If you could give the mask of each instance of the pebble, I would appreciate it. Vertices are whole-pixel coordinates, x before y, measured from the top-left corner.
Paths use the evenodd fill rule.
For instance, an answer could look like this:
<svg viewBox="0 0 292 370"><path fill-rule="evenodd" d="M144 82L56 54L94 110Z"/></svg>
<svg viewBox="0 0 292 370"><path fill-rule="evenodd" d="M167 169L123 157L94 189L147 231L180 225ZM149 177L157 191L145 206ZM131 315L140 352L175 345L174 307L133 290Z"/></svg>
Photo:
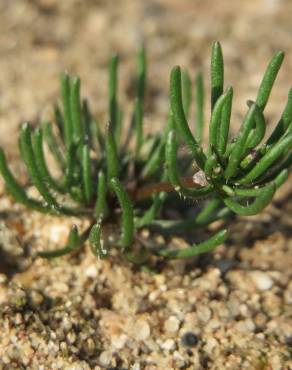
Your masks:
<svg viewBox="0 0 292 370"><path fill-rule="evenodd" d="M196 346L198 344L199 340L198 336L191 332L187 332L185 333L184 333L181 339L181 342L183 346L190 347Z"/></svg>
<svg viewBox="0 0 292 370"><path fill-rule="evenodd" d="M164 323L164 329L166 332L173 333L177 332L179 330L180 322L178 318L174 316L170 316Z"/></svg>
<svg viewBox="0 0 292 370"><path fill-rule="evenodd" d="M270 276L264 272L260 271L253 271L249 273L249 274L252 280L256 286L259 290L263 291L271 289L274 283Z"/></svg>
<svg viewBox="0 0 292 370"><path fill-rule="evenodd" d="M112 336L111 340L112 346L116 349L122 349L125 345L128 339L127 335L123 334L119 335L116 335Z"/></svg>
<svg viewBox="0 0 292 370"><path fill-rule="evenodd" d="M288 284L287 289L284 293L284 299L286 304L291 305L292 303L292 281Z"/></svg>
<svg viewBox="0 0 292 370"><path fill-rule="evenodd" d="M242 333L253 332L254 332L255 328L255 323L250 319L245 319L247 320L242 320L236 323L234 327L235 327L236 330Z"/></svg>
<svg viewBox="0 0 292 370"><path fill-rule="evenodd" d="M141 368L140 364L137 362L135 362L132 367L132 370L140 370Z"/></svg>
<svg viewBox="0 0 292 370"><path fill-rule="evenodd" d="M112 357L112 356L111 352L107 351L103 351L100 355L99 357L99 361L102 366L106 366L110 365Z"/></svg>
<svg viewBox="0 0 292 370"><path fill-rule="evenodd" d="M36 306L40 306L43 303L44 299L44 297L39 293L35 291L32 291L30 297L32 305L38 307Z"/></svg>
<svg viewBox="0 0 292 370"><path fill-rule="evenodd" d="M197 307L197 314L198 320L202 323L206 324L211 318L212 314L211 310L206 306L200 305L201 306Z"/></svg>
<svg viewBox="0 0 292 370"><path fill-rule="evenodd" d="M73 332L69 332L67 335L67 340L69 344L74 344L77 338L76 334Z"/></svg>
<svg viewBox="0 0 292 370"><path fill-rule="evenodd" d="M61 325L64 330L67 331L71 330L72 326L72 322L70 318L69 320L69 318L65 316L62 321L62 324Z"/></svg>
<svg viewBox="0 0 292 370"><path fill-rule="evenodd" d="M7 276L4 274L0 273L0 284L5 284L7 281Z"/></svg>
<svg viewBox="0 0 292 370"><path fill-rule="evenodd" d="M150 335L151 331L149 324L144 320L137 320L134 326L135 339L138 340L143 341L147 339Z"/></svg>
<svg viewBox="0 0 292 370"><path fill-rule="evenodd" d="M206 345L204 347L205 351L209 354L211 355L215 348L219 346L219 345L218 341L214 338L212 337L208 337L206 343Z"/></svg>
<svg viewBox="0 0 292 370"><path fill-rule="evenodd" d="M93 265L88 266L86 270L85 271L85 275L90 278L95 279L98 275L98 271L96 265L92 264Z"/></svg>
<svg viewBox="0 0 292 370"><path fill-rule="evenodd" d="M160 347L165 350L170 351L175 349L176 347L175 341L172 339L167 339L167 340L161 343Z"/></svg>

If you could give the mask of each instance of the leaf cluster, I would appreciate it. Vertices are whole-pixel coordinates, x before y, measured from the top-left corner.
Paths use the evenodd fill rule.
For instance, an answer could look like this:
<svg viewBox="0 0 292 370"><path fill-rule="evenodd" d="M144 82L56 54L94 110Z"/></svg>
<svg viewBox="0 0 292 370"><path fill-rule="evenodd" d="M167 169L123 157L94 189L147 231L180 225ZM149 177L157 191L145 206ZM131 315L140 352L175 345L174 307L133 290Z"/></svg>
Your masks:
<svg viewBox="0 0 292 370"><path fill-rule="evenodd" d="M282 115L271 134L266 138L266 120L264 112L273 85L284 58L283 52L275 53L268 65L260 85L256 99L247 101L247 110L238 132L233 138L230 134L233 88L224 86L224 62L220 44L215 42L212 49L211 64L211 113L209 121L208 141L204 142L203 137L206 120L204 115L205 98L203 77L200 73L196 76L194 88L188 73L177 66L172 69L170 76L169 112L163 133L144 135L144 118L146 91L146 60L144 47L138 51L135 81L135 98L131 122L127 125L118 96L118 57L114 54L109 64L108 109L108 122L105 126L92 114L87 100L82 100L80 94L80 79L64 73L61 77L61 102L54 107L54 122L43 122L35 129L25 122L21 127L19 141L20 155L26 166L31 183L39 191L40 199L31 198L9 169L4 152L0 149L0 170L8 191L16 201L33 210L58 216L73 216L90 218L90 227L80 234L76 226L71 229L67 245L60 249L39 253L48 258L64 255L81 247L85 240L89 239L92 252L101 259L111 254L110 246L104 242L103 234L105 226L109 223L119 225L120 235L117 243L123 256L134 262L142 262L153 253L168 258L180 258L191 257L212 250L226 239L228 230L221 230L207 240L184 249L173 250L149 247L138 238L138 231L143 228L156 228L163 232L184 232L207 226L216 220L225 219L234 214L248 216L257 214L270 203L277 189L287 180L292 161L292 88L289 93ZM46 145L59 167L60 177L53 176L44 149ZM193 125L189 125L192 100L195 106L195 119ZM171 209L182 215L180 219L172 219L169 215ZM180 154L178 149L185 145L188 153ZM143 244L136 251L137 239Z"/></svg>

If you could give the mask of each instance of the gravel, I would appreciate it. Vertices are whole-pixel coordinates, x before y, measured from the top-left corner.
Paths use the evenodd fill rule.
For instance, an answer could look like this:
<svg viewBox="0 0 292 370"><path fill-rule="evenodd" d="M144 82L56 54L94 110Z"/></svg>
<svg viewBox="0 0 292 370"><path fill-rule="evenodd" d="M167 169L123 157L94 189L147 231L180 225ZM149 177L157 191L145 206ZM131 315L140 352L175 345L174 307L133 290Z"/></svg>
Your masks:
<svg viewBox="0 0 292 370"><path fill-rule="evenodd" d="M78 254L50 261L34 257L36 251L49 249L65 243L71 223L75 223L83 229L87 222L76 219L59 219L30 212L17 205L5 194L3 183L0 179L0 370L91 370L154 370L175 369L196 370L206 369L217 370L292 370L292 269L292 223L291 180L277 195L273 204L257 217L238 219L231 224L231 238L211 255L187 261L164 262L154 261L147 269L137 268L118 258L99 260L92 256L87 244ZM167 96L169 69L177 63L190 68L192 75L201 67L205 73L209 67L210 42L217 39L222 41L227 68L226 77L235 87L234 128L244 112L244 100L255 95L265 65L272 52L280 48L286 50L287 57L267 112L268 121L273 123L277 121L291 83L292 60L291 19L292 3L287 1L244 1L240 8L226 0L215 2L211 0L163 0L142 2L126 0L119 7L114 0L96 2L44 0L1 2L0 46L1 90L0 143L9 154L13 169L24 184L26 177L16 151L16 129L21 119L34 120L51 112L45 105L54 101L58 89L57 76L64 68L81 75L83 82L82 91L88 95L102 119L107 109L107 60L114 50L122 55L120 86L122 102L131 101L131 82L128 77L134 68L134 53L141 35L145 35L150 63L145 127L158 129L164 123L168 108ZM182 238L174 237L166 240L158 234L155 241L175 247L186 244ZM125 114L130 116L132 105L125 104ZM152 235L146 230L144 234L151 239ZM178 27L178 17L184 28Z"/></svg>

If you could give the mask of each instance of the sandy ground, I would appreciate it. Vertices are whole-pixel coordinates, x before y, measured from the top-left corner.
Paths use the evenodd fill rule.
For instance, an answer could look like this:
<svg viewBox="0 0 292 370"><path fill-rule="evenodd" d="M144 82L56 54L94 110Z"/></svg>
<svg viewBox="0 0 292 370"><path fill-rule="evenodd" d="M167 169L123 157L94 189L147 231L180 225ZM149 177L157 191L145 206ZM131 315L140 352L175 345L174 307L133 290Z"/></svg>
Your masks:
<svg viewBox="0 0 292 370"><path fill-rule="evenodd" d="M0 189L0 369L81 369L133 369L137 370L180 369L228 369L285 370L292 369L292 223L291 180L271 204L260 216L237 220L231 227L231 238L212 255L191 261L154 264L150 271L135 268L119 260L98 261L90 253L87 246L80 254L51 262L32 258L33 251L64 243L71 220L63 221L24 210L5 195L2 182ZM276 50L285 50L286 58L266 111L269 124L275 123L285 103L285 98L292 81L292 26L291 21L292 3L288 0L219 0L160 0L155 1L73 0L0 0L0 144L8 154L15 169L22 175L23 169L18 159L17 134L19 123L25 120L34 122L46 116L58 93L58 76L64 69L81 76L83 94L89 98L95 112L105 115L107 107L107 63L111 53L118 52L121 57L120 82L121 100L128 106L132 98L130 92L132 71L135 65L135 52L142 39L146 42L149 63L147 123L155 130L164 124L168 106L168 81L170 68L177 63L188 68L193 75L199 68L208 73L211 42L220 40L224 51L227 80L235 89L233 120L235 129L244 110L246 99L254 97L266 63ZM168 241L172 245L184 243L178 237Z"/></svg>

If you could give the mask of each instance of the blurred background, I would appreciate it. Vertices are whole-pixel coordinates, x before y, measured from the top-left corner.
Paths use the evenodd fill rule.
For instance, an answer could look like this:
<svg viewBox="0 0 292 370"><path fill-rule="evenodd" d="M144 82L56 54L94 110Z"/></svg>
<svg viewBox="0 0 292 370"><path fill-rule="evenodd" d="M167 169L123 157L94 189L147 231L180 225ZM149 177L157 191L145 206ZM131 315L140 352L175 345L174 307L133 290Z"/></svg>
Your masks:
<svg viewBox="0 0 292 370"><path fill-rule="evenodd" d="M209 82L208 75L210 51L212 42L219 39L223 48L226 70L226 83L235 87L233 118L237 123L246 108L246 98L254 99L265 67L272 54L279 49L286 50L286 57L266 112L269 120L274 122L280 114L284 105L289 86L292 82L292 20L292 0L188 0L37 0L0 0L0 144L13 156L18 155L16 149L17 137L16 132L20 122L24 120L35 121L41 117L57 98L59 93L58 75L65 70L82 77L82 94L89 97L94 111L107 112L107 64L111 54L116 51L121 57L119 86L122 100L132 103L131 89L135 64L135 52L142 40L146 43L149 66L148 71L148 111L146 119L150 127L164 124L168 106L168 80L171 67L177 64L189 69L192 79L200 68L205 72L205 84L207 89Z"/></svg>

